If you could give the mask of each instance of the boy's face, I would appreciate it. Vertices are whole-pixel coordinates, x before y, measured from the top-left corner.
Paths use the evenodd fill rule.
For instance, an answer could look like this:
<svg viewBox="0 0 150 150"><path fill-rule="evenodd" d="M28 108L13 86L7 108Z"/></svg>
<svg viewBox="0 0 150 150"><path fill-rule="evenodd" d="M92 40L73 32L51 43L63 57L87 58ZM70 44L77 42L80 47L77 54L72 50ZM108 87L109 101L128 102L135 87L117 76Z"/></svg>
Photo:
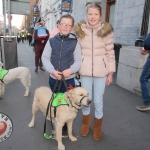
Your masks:
<svg viewBox="0 0 150 150"><path fill-rule="evenodd" d="M59 31L60 29L60 34L64 35L68 35L74 28L72 23L72 19L68 18L62 18L59 24L58 25Z"/></svg>

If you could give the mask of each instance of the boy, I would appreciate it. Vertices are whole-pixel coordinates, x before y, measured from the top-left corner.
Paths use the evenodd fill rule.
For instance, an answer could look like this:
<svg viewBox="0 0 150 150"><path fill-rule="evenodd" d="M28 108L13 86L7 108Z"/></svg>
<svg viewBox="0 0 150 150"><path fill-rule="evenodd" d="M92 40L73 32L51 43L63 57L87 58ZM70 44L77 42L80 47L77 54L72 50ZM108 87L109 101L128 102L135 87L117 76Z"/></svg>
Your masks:
<svg viewBox="0 0 150 150"><path fill-rule="evenodd" d="M74 19L72 16L68 15L65 15L60 18L60 23L59 21L58 27L60 31L61 32L52 38L50 38L48 42L47 42L42 55L42 61L45 68L50 74L49 83L51 90L53 91L54 86L56 82L56 80L60 80L62 79L61 74L63 73L64 76L67 84L67 86L71 85L74 87L75 87L75 83L74 78L76 74L77 71L79 70L81 61L81 49L79 44L75 35L70 32L74 29ZM63 127L62 132L62 137L68 137L67 128L66 123ZM66 92L66 89L64 84L62 82L62 85L60 91L61 92ZM56 90L55 93L57 90L56 88Z"/></svg>

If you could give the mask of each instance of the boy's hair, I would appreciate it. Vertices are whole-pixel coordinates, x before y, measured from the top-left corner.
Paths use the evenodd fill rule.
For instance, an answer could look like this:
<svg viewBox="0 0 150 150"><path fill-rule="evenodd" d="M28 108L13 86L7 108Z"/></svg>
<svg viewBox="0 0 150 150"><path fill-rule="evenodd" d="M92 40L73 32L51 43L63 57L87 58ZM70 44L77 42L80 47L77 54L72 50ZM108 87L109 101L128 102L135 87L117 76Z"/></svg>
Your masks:
<svg viewBox="0 0 150 150"><path fill-rule="evenodd" d="M102 10L100 5L98 3L94 2L93 2L88 5L87 6L87 11L88 13L88 9L91 8L95 8L99 10L101 16L102 12Z"/></svg>
<svg viewBox="0 0 150 150"><path fill-rule="evenodd" d="M57 20L56 24L59 24L60 22L60 20Z"/></svg>
<svg viewBox="0 0 150 150"><path fill-rule="evenodd" d="M60 23L63 18L68 18L72 20L72 24L74 27L74 19L71 15L67 14L62 16L61 15L59 22Z"/></svg>

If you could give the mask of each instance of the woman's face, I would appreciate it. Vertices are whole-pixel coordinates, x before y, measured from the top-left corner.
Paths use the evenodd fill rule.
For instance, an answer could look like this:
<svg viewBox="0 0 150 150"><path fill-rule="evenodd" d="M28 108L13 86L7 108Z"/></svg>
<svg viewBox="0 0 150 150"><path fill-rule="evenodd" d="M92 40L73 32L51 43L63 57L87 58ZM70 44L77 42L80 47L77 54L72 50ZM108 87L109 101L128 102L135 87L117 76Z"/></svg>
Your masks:
<svg viewBox="0 0 150 150"><path fill-rule="evenodd" d="M45 26L45 21L43 19L41 22L42 27L43 26Z"/></svg>
<svg viewBox="0 0 150 150"><path fill-rule="evenodd" d="M91 27L97 25L102 17L102 15L100 13L99 9L95 8L89 8L87 12L87 18L88 22Z"/></svg>

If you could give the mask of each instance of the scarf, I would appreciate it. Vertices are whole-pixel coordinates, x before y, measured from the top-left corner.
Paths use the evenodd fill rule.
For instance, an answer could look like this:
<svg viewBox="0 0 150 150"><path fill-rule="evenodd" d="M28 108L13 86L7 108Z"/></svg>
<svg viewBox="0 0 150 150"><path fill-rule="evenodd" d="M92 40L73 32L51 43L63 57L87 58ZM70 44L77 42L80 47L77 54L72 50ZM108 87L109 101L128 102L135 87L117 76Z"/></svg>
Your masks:
<svg viewBox="0 0 150 150"><path fill-rule="evenodd" d="M38 34L38 37L41 38L45 38L47 35L46 30L46 26L38 26L33 28L35 29L33 30L37 30Z"/></svg>

